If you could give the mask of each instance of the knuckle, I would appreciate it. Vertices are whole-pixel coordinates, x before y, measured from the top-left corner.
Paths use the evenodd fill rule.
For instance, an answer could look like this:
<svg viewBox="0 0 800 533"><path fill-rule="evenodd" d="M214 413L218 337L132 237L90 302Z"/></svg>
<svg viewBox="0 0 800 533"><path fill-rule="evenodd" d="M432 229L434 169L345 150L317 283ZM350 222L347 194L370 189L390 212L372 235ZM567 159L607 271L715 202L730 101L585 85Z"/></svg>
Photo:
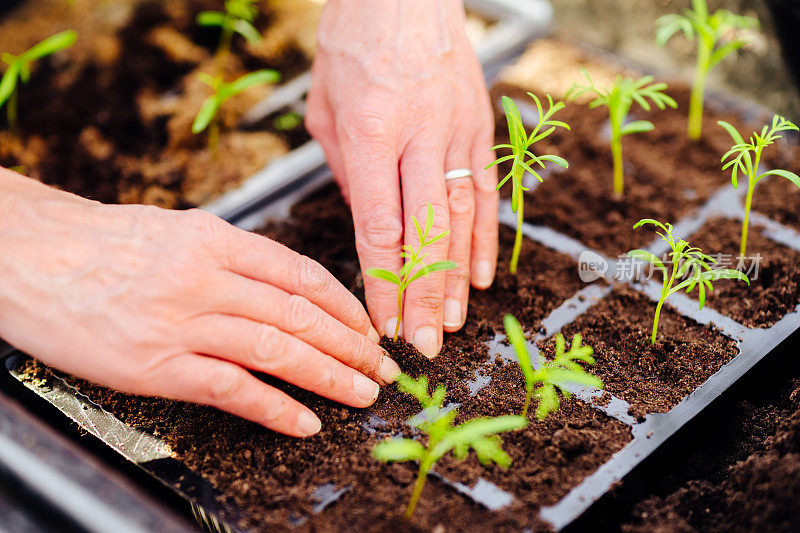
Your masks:
<svg viewBox="0 0 800 533"><path fill-rule="evenodd" d="M314 307L306 298L293 294L288 298L286 311L291 331L298 334L306 333L317 330L320 325L320 321L319 316Z"/></svg>
<svg viewBox="0 0 800 533"><path fill-rule="evenodd" d="M470 215L474 213L475 205L475 199L474 190L471 181L472 180L456 180L464 183L458 183L453 186L448 194L449 209L451 214L456 215Z"/></svg>
<svg viewBox="0 0 800 533"><path fill-rule="evenodd" d="M225 366L213 375L208 377L207 388L208 398L213 405L228 405L239 393L242 387L242 383L241 374L237 368L230 366Z"/></svg>
<svg viewBox="0 0 800 533"><path fill-rule="evenodd" d="M192 228L204 233L209 231L218 229L220 220L217 216L200 209L195 208L186 211L184 215Z"/></svg>
<svg viewBox="0 0 800 533"><path fill-rule="evenodd" d="M305 257L301 257L298 267L296 270L298 278L298 285L304 289L308 294L315 295L322 294L331 289L331 280L330 276L324 268L317 262L311 259Z"/></svg>
<svg viewBox="0 0 800 533"><path fill-rule="evenodd" d="M460 266L453 270L447 272L448 282L459 284L465 284L469 283L470 277L470 271L466 265L464 266Z"/></svg>
<svg viewBox="0 0 800 533"><path fill-rule="evenodd" d="M280 355L284 353L286 347L282 336L276 328L272 326L264 324L257 327L256 332L253 339L252 354L253 363L258 366L260 370L266 371L270 371L275 361L280 359Z"/></svg>
<svg viewBox="0 0 800 533"><path fill-rule="evenodd" d="M391 250L397 248L401 245L403 236L403 229L399 215L392 214L393 210L385 206L377 205L365 212L363 218L364 222L361 228L360 236L363 243L372 248L383 250Z"/></svg>
<svg viewBox="0 0 800 533"><path fill-rule="evenodd" d="M423 293L415 297L414 302L415 305L420 308L427 311L436 312L442 308L443 304L443 296L437 292L430 290L428 290Z"/></svg>
<svg viewBox="0 0 800 533"><path fill-rule="evenodd" d="M322 136L329 128L331 124L330 120L326 117L323 114L320 110L313 110L309 109L309 112L306 114L304 122L306 128L309 133L316 138Z"/></svg>

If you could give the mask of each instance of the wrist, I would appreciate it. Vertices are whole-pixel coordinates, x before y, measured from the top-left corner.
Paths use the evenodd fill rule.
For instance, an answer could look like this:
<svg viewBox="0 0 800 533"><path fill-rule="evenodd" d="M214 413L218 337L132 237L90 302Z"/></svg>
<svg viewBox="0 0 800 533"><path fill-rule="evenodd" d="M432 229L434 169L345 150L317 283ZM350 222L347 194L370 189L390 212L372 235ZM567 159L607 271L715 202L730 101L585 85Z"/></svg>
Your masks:
<svg viewBox="0 0 800 533"><path fill-rule="evenodd" d="M458 39L465 36L465 12L462 0L328 0L318 28L319 46L321 50L363 56L388 49L405 51L403 59L415 55L443 55L452 50ZM401 59L396 56L388 59Z"/></svg>

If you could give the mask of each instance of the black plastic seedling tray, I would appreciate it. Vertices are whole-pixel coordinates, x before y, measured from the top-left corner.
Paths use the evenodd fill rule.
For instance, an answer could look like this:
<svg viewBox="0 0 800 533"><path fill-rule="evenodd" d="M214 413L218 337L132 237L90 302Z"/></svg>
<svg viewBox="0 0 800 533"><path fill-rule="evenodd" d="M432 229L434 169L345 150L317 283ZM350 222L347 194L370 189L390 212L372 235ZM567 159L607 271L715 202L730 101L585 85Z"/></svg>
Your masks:
<svg viewBox="0 0 800 533"><path fill-rule="evenodd" d="M698 311L696 301L681 294L674 294L668 302L677 312L701 324L713 323L721 333L737 342L739 353L667 413L648 414L641 422L629 414L629 403L599 390L575 389L574 395L594 408L630 427L632 440L555 504L539 509L539 516L559 531L570 524L629 473L800 327L800 305L768 329L749 328L707 307ZM48 389L25 383L28 387L86 430L177 492L190 502L198 520L212 530L234 531L241 511L224 501L212 486L169 455L166 446L156 438L127 426L64 382L56 379ZM609 266L600 276L606 280L585 286L542 321L543 328L529 341L531 350L538 353L536 343L555 334L610 294L614 283L625 283L656 302L661 288L654 282L641 282L636 279L615 279L615 260L547 227L524 224L525 236L581 262L581 255L589 251ZM286 219L290 207L331 180L328 170L323 167L290 179L264 193L241 195L239 204L228 209L227 220L243 229L252 230L271 220ZM675 233L688 239L709 220L720 216L741 221L743 190L736 191L729 184L720 188L703 206L675 224ZM491 510L503 508L514 500L515 496L482 479L471 488L435 474L442 481ZM794 250L800 251L800 233L757 213L752 213L751 225L767 237ZM747 122L762 120L771 114L761 107L723 95L711 94L708 108L736 111ZM313 495L313 512L321 513L350 488L323 484ZM489 343L489 356L515 360L515 356L499 335ZM362 424L365 431L381 433L384 421L366 409ZM16 376L27 357L19 352L5 358L6 367ZM503 203L500 214L501 223L516 227L509 203ZM488 377L477 374L469 386L473 394L489 383ZM656 240L647 247L653 254L660 255L666 250L663 241ZM300 526L307 518L299 515L293 523Z"/></svg>

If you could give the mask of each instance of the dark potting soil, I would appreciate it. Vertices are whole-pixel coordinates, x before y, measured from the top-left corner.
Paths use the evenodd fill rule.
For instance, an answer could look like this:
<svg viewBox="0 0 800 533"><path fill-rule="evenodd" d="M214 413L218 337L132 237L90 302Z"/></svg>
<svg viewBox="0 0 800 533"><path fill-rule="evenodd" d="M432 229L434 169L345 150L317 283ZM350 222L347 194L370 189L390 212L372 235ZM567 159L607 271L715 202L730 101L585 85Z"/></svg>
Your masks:
<svg viewBox="0 0 800 533"><path fill-rule="evenodd" d="M504 313L513 313L525 328L531 330L538 329L538 323L563 302L586 285L579 279L577 263L568 256L548 249L542 245L524 238L517 275L510 274L508 268L515 232L507 227L500 226L500 251L495 280L492 286L485 291L471 290L466 330L488 326L501 333ZM363 285L355 245L354 231L350 212L334 184L330 184L317 191L291 209L289 223L270 223L258 232L318 261L329 270L349 289L363 300ZM475 338L483 338L484 332L477 332Z"/></svg>
<svg viewBox="0 0 800 533"><path fill-rule="evenodd" d="M530 424L526 429L503 436L504 448L512 459L513 475L509 476L507 472L496 465L485 467L473 456L462 462L446 459L438 470L449 477L475 482L482 477L515 496L514 508L524 513L524 506L535 507L554 504L585 477L592 473L632 439L630 428L621 422L611 419L573 397L561 397L561 409L539 422L534 417L535 399L529 413ZM519 363L498 361L490 371L491 382L466 400L460 408L459 422L478 416L520 413L524 404L525 388Z"/></svg>
<svg viewBox="0 0 800 533"><path fill-rule="evenodd" d="M666 305L662 309L659 322L658 343L651 345L652 323L656 305L645 296L626 286L618 286L613 292L564 329L564 335L570 340L575 333L583 334L584 344L593 347L597 363L590 371L602 379L605 390L626 401L631 405L631 414L640 417L648 413L668 411L719 369L738 354L736 342L722 335L712 326L704 326L680 315ZM553 338L540 343L543 355L552 359L555 343Z"/></svg>
<svg viewBox="0 0 800 533"><path fill-rule="evenodd" d="M209 65L219 31L198 27L194 20L199 11L220 9L219 3L211 0L184 0L167 4L151 0L137 4L128 23L117 32L108 48L117 53L113 61L88 61L82 64L70 63L57 56L40 61L19 96L20 114L18 139L2 131L5 149L0 149L0 166L19 166L22 173L71 192L107 203L149 203L168 207L187 208L212 199L262 167L269 160L310 139L301 126L289 132L235 132L235 115L223 110L223 136L217 160L205 153L205 137L188 134L191 117L186 114L199 108L208 91L188 88L196 82L195 70ZM229 58L226 76L237 76L256 68L276 68L286 79L309 67L310 59L291 46L269 59L252 56L236 38ZM270 13L258 15L256 26L262 30L270 24Z"/></svg>
<svg viewBox="0 0 800 533"><path fill-rule="evenodd" d="M762 180L756 187L753 198L753 210L762 213L779 222L792 228L796 231L800 231L800 188L787 180L779 177L771 176ZM796 157L793 162L780 166L774 167L800 173L800 157ZM742 183L741 187L746 186Z"/></svg>
<svg viewBox="0 0 800 533"><path fill-rule="evenodd" d="M545 180L526 195L525 219L534 224L547 226L562 232L611 257L616 257L632 249L645 246L652 240L652 235L631 229L641 218L654 218L661 221L674 223L704 203L715 191L730 179L721 171L720 158L731 146L730 136L716 124L716 120L725 120L739 127L741 131L748 131L735 114L708 109L704 118L704 137L696 144L686 138L686 118L690 89L680 83L672 84L667 92L678 102L678 110L654 110L649 113L634 109L630 120L646 119L654 123L655 131L627 136L623 140L623 156L625 163L625 193L623 201L614 199L612 193L612 167L609 143L607 108L590 110L586 105L571 103L555 117L571 125L571 132L559 130L536 148L538 153L552 153L566 158L570 164L569 170L546 172ZM532 101L524 89L508 84L499 84L491 91L496 100L505 94L521 102ZM507 142L507 125L501 110L496 108L496 127L498 142Z"/></svg>
<svg viewBox="0 0 800 533"><path fill-rule="evenodd" d="M734 280L719 280L713 284L714 290L707 294L707 305L749 327L770 327L788 313L794 310L800 301L800 253L770 240L761 233L761 228L751 225L748 232L748 242L743 271L751 278L750 286L743 282ZM699 247L706 253L728 263L720 266L726 268L737 268L741 233L741 221L725 219L715 219L706 223L700 231L689 239L691 245Z"/></svg>

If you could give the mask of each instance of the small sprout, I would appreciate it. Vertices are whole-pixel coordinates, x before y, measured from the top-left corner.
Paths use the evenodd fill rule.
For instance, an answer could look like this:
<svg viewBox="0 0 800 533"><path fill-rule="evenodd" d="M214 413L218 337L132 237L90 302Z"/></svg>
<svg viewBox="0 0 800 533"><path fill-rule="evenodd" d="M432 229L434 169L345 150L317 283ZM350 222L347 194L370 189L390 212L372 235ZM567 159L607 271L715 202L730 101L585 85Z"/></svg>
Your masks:
<svg viewBox="0 0 800 533"><path fill-rule="evenodd" d="M749 218L754 190L757 183L764 177L773 175L785 178L800 187L800 176L788 171L777 169L758 174L763 149L782 137L779 132L792 130L800 131L796 125L780 116L774 115L771 128L765 124L760 133L754 133L749 142L745 142L740 133L729 123L722 121L717 121L731 136L736 144L722 157L721 162L725 163L722 170L732 169L732 181L734 188L738 188L737 178L740 171L748 177L748 186L740 245L740 257L744 257L746 252Z"/></svg>
<svg viewBox="0 0 800 533"><path fill-rule="evenodd" d="M758 30L760 25L757 19L750 17L737 15L721 8L711 15L705 0L693 0L693 9L685 9L683 14L672 14L661 17L657 20L656 43L663 47L677 32L682 32L688 40L693 40L697 37L697 55L695 75L690 102L688 129L688 135L691 140L697 140L701 138L705 88L708 74L721 60L734 51L744 46L748 41L744 36L743 30Z"/></svg>
<svg viewBox="0 0 800 533"><path fill-rule="evenodd" d="M216 155L219 139L219 109L230 98L252 87L264 84L273 83L279 80L280 76L276 71L264 69L247 74L229 83L224 83L220 77L213 77L201 72L198 76L201 80L212 88L214 92L204 103L195 118L192 125L192 132L197 135L209 127L208 146L212 153Z"/></svg>
<svg viewBox="0 0 800 533"><path fill-rule="evenodd" d="M278 116L273 121L273 127L279 131L286 131L291 130L303 123L303 115L295 111L290 111Z"/></svg>
<svg viewBox="0 0 800 533"><path fill-rule="evenodd" d="M662 289L655 313L651 340L651 344L656 344L658 323L661 309L668 297L674 293L685 289L688 295L697 285L698 291L699 309L704 307L706 295L705 290L712 291L713 287L711 282L721 279L737 279L750 284L748 277L743 273L734 269L713 269L712 264L717 263L715 259L703 253L699 248L690 247L689 243L681 239L676 241L672 233L673 227L669 222L665 225L653 219L642 219L634 225L634 229L647 224L655 225L664 232L656 232L669 245L672 250L669 254L669 268L655 255L645 250L639 249L629 251L627 255L632 258L643 260L650 263L662 273ZM672 286L679 281L678 285Z"/></svg>
<svg viewBox="0 0 800 533"><path fill-rule="evenodd" d="M567 101L585 94L596 96L588 106L593 109L604 105L608 107L611 130L611 144L614 172L613 190L616 198L622 198L624 190L624 176L622 152L622 136L651 131L656 127L650 122L643 119L625 123L634 101L646 111L650 111L651 107L648 99L660 109L677 108L675 100L663 92L668 88L667 84L662 82L650 84L655 80L652 76L646 76L637 80L618 75L611 87L604 89L597 88L586 69L582 69L583 76L587 79L588 85L573 84L566 95Z"/></svg>
<svg viewBox="0 0 800 533"><path fill-rule="evenodd" d="M208 27L219 27L221 31L220 38L216 53L217 57L224 57L230 50L231 44L234 33L239 34L251 43L258 42L261 37L257 29L252 25L258 12L257 7L253 5L256 0L226 0L225 5L225 12L211 11L204 11L198 14L196 20L198 25Z"/></svg>
<svg viewBox="0 0 800 533"><path fill-rule="evenodd" d="M410 245L404 245L400 256L406 261L398 274L382 269L372 268L367 270L367 275L385 280L398 286L398 315L393 340L397 340L399 333L399 328L402 321L403 311L403 295L407 287L416 280L433 272L452 270L459 266L451 261L441 261L428 265L422 263L428 253L422 253L424 248L449 235L449 230L431 238L428 237L434 221L434 213L432 205L428 203L427 210L427 218L424 231L417 220L412 214L412 221L416 229L420 243L416 250ZM415 271L416 267L422 267Z"/></svg>
<svg viewBox="0 0 800 533"><path fill-rule="evenodd" d="M500 189L510 178L512 186L512 211L517 214L517 231L509 269L512 274L516 273L522 242L522 231L524 204L523 193L529 189L523 185L523 177L527 170L542 183L542 177L533 167L537 165L544 169L546 160L568 169L568 162L559 156L551 155L536 156L529 150L533 144L548 137L559 127L569 130L569 125L560 121L552 120L552 116L565 107L563 102L554 103L550 95L546 95L548 102L548 109L545 113L537 95L527 93L535 102L540 119L529 135L527 134L518 109L513 100L505 95L501 99L508 123L510 144L500 144L491 149L509 148L513 153L499 158L485 168L487 169L506 161L512 160L511 170L500 182L496 188Z"/></svg>
<svg viewBox="0 0 800 533"><path fill-rule="evenodd" d="M566 346L564 337L560 332L556 336L556 353L553 360L545 360L539 369L534 369L530 358L522 328L516 318L507 313L504 318L504 325L507 336L517 356L525 380L526 394L522 415L526 419L532 396L537 398L538 404L535 414L536 418L541 420L547 417L549 413L557 411L561 407L556 389L560 389L563 395L568 397L570 393L565 387L568 383L594 387L602 390L603 384L601 380L584 369L576 360L591 365L595 364L592 347L582 344L582 335L574 334L570 351L565 351Z"/></svg>
<svg viewBox="0 0 800 533"><path fill-rule="evenodd" d="M18 56L8 53L2 53L2 60L8 67L0 80L0 107L6 105L8 124L12 133L16 132L18 120L18 100L19 83L27 83L31 75L31 64L35 61L65 49L73 45L77 38L77 33L73 30L66 30L43 40Z"/></svg>
<svg viewBox="0 0 800 533"><path fill-rule="evenodd" d="M416 380L405 374L400 374L397 379L398 389L415 397L423 407L423 411L407 422L428 437L428 444L424 445L416 440L407 438L388 438L376 444L372 451L373 457L383 462L402 461L419 461L419 469L412 495L404 515L406 519L410 519L421 495L429 471L438 460L452 449L455 459L464 460L472 447L481 463L487 465L493 462L506 469L512 460L502 448L502 442L498 433L521 429L527 426L527 420L519 416L509 415L490 418L486 417L473 419L455 426L452 424L459 414L457 408L445 409L443 405L447 390L440 384L431 396L428 392L428 377L422 376Z"/></svg>

